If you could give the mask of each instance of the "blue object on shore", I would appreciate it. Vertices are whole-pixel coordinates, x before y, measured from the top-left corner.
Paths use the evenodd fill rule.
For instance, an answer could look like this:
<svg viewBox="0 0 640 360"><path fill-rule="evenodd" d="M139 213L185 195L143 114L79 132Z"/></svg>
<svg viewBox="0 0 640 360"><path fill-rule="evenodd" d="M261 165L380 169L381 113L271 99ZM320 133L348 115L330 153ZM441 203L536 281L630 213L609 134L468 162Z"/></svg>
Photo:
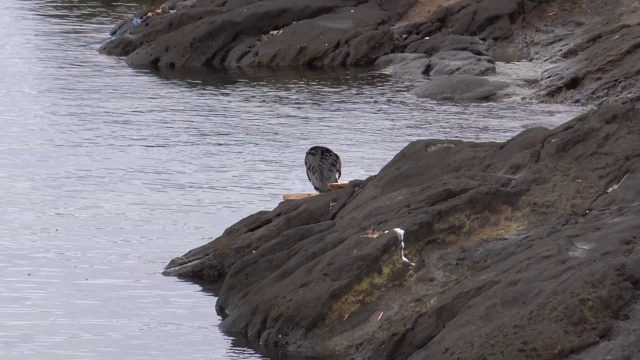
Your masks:
<svg viewBox="0 0 640 360"><path fill-rule="evenodd" d="M150 16L145 16L138 18L134 18L131 24L126 27L110 37L109 38L98 41L92 42L87 44L81 45L79 46L82 47L89 46L104 43L106 43L114 40L125 34L127 32L132 28L146 22L149 17Z"/></svg>

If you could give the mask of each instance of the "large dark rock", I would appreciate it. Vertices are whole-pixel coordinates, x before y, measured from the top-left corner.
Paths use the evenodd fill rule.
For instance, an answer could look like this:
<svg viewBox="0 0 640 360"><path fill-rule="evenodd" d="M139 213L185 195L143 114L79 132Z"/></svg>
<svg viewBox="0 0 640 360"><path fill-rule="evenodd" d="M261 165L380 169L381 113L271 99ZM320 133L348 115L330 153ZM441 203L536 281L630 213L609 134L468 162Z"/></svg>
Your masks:
<svg viewBox="0 0 640 360"><path fill-rule="evenodd" d="M226 66L239 65L243 66L316 65L340 65L344 64L357 65L374 62L379 56L389 53L393 45L393 35L389 27L379 27L379 24L389 21L388 14L375 5L367 4L358 7L340 9L332 13L296 22L278 31L272 36L266 37L241 58L227 60Z"/></svg>
<svg viewBox="0 0 640 360"><path fill-rule="evenodd" d="M223 14L226 10L217 6L206 6L192 7L194 6L181 9L172 14L153 17L142 24L133 28L124 35L111 42L103 45L100 51L109 55L122 56L127 56L144 45L153 42L160 37L167 34L176 32L179 29L205 18ZM112 30L112 34L131 24L131 20L120 24L116 28ZM135 15L136 19L143 16L149 11L143 11Z"/></svg>
<svg viewBox="0 0 640 360"><path fill-rule="evenodd" d="M100 49L103 53L127 57L127 62L133 65L150 65L164 67L223 66L251 66L306 65L310 66L333 65L356 65L371 64L380 56L390 52L394 44L394 35L390 26L418 0L383 1L379 0L330 0L325 1L303 0L223 1L208 0L170 2L171 14L153 17L144 24L135 28L128 33L105 45Z"/></svg>
<svg viewBox="0 0 640 360"><path fill-rule="evenodd" d="M586 355L622 359L640 353L637 330L640 319L636 304L640 282L640 254L637 250L640 209L640 110L629 106L605 105L556 129L529 129L505 143L481 143L422 139L411 143L373 178L350 182L348 187L303 200L283 202L275 209L254 214L227 229L219 238L170 262L164 274L220 285L217 307L228 314L220 326L227 331L243 333L264 342L319 355L341 352L354 359L555 359ZM405 255L414 265L402 260L400 242L393 229L404 229Z"/></svg>

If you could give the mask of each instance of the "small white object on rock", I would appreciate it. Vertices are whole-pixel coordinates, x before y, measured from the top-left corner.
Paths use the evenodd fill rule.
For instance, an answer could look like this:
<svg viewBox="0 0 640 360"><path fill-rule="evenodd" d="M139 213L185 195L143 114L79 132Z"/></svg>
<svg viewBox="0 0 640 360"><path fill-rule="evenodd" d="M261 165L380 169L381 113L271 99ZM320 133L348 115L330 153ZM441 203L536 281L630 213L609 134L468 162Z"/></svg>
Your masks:
<svg viewBox="0 0 640 360"><path fill-rule="evenodd" d="M622 179L619 183L613 185L609 188L608 188L606 192L609 193L617 189L627 177L629 174L628 172Z"/></svg>
<svg viewBox="0 0 640 360"><path fill-rule="evenodd" d="M404 230L399 228L395 228L394 230L399 239L401 243L401 256L402 260L408 263L413 266L416 264L411 262L405 257L404 252Z"/></svg>

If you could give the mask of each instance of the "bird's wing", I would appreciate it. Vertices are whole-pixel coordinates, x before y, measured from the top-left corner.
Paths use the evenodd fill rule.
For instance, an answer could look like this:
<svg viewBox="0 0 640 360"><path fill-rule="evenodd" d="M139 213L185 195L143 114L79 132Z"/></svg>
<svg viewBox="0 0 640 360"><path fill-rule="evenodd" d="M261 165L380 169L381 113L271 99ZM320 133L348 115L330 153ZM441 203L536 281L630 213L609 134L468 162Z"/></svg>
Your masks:
<svg viewBox="0 0 640 360"><path fill-rule="evenodd" d="M311 181L311 175L310 177L311 170L309 164L309 156L308 153L305 157L305 167L307 176L309 181Z"/></svg>

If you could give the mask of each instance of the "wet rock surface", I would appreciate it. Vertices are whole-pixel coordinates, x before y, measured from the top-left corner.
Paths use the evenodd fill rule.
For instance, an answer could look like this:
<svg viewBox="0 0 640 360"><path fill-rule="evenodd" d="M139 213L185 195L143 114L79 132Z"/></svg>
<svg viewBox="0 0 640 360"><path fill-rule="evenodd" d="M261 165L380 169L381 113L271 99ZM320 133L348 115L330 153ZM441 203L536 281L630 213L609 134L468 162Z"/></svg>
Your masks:
<svg viewBox="0 0 640 360"><path fill-rule="evenodd" d="M436 77L451 75L460 75L483 76L496 74L496 70L494 62L490 57L477 55L466 51L442 51L430 58L429 65L424 74L435 78Z"/></svg>
<svg viewBox="0 0 640 360"><path fill-rule="evenodd" d="M390 26L414 4L416 0L335 0L323 1L301 0L229 1L199 0L186 2L176 1L169 3L172 13L151 18L143 25L135 28L129 33L103 46L100 51L107 54L126 56L129 63L135 65L151 65L163 67L214 67L300 65L314 66L331 65L354 65L371 64L380 56L390 52L393 46L393 33Z"/></svg>
<svg viewBox="0 0 640 360"><path fill-rule="evenodd" d="M390 54L380 57L375 63L376 67L392 75L419 78L422 77L429 63L429 59L425 54L411 53L398 53L394 54Z"/></svg>
<svg viewBox="0 0 640 360"><path fill-rule="evenodd" d="M485 62L513 60L539 63L545 72L528 82L541 100L598 104L595 109L555 129L532 128L501 144L422 139L408 145L374 177L350 182L348 187L302 200L283 202L273 210L256 213L231 226L219 238L171 261L164 273L216 286L218 310L226 314L221 326L227 331L244 335L263 343L318 356L336 355L356 359L568 359L633 358L640 355L638 298L640 283L640 254L636 250L640 227L640 110L635 105L639 97L637 81L640 9L633 1L544 1L465 0L437 8L434 1L268 1L195 1L171 3L176 11L105 46L103 52L127 55L130 63L163 66L373 65L395 75L429 77L432 84L453 82L432 74L434 60L456 51ZM421 7L435 10L410 23L400 20L413 4L412 18ZM490 78L462 77L459 88L492 83ZM405 262L395 228L404 229ZM459 100L441 91L435 99ZM212 14L191 22L206 7ZM170 21L177 30L166 30Z"/></svg>
<svg viewBox="0 0 640 360"><path fill-rule="evenodd" d="M463 101L476 101L487 100L498 95L499 92L509 87L508 83L501 81L492 81L485 78L474 76L466 76L458 75L456 76L444 76L436 78L429 82L418 87L414 90L414 94L418 97L423 98L428 98L436 100Z"/></svg>
<svg viewBox="0 0 640 360"><path fill-rule="evenodd" d="M257 213L228 228L221 237L170 262L165 274L220 284L217 307L228 315L221 324L226 331L245 334L266 343L315 354L342 353L351 358L442 359L490 357L507 358L554 359L591 352L594 347L614 341L621 346L606 348L617 359L640 351L636 331L620 324L639 317L635 311L640 277L640 253L636 251L640 210L640 135L639 110L629 106L605 105L556 129L532 128L504 143L481 143L421 139L408 145L377 176L361 181L352 181L347 188L303 200L284 202L273 210ZM401 259L400 242L393 229L404 228L405 255L414 266Z"/></svg>
<svg viewBox="0 0 640 360"><path fill-rule="evenodd" d="M493 49L496 53L505 51L515 53L531 61L555 64L541 75L537 98L545 101L584 104L604 101L634 104L640 99L637 77L640 55L637 50L640 39L640 8L635 1L615 0L582 2L574 1L551 1L534 9L514 22L512 36L497 43Z"/></svg>

